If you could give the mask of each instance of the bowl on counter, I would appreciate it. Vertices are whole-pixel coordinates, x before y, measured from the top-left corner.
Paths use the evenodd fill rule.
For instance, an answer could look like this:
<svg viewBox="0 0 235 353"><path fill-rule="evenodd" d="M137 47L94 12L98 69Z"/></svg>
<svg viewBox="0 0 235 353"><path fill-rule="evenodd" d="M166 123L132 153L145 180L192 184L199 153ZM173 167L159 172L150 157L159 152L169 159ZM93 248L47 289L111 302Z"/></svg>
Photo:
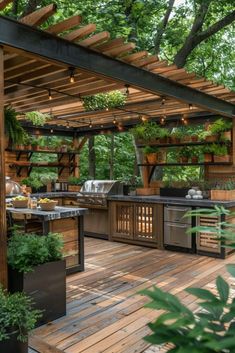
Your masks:
<svg viewBox="0 0 235 353"><path fill-rule="evenodd" d="M40 201L39 199L38 205L40 206L41 210L46 211L51 211L55 210L55 208L58 203L58 201L47 199L41 199Z"/></svg>
<svg viewBox="0 0 235 353"><path fill-rule="evenodd" d="M28 208L28 198L21 197L17 197L12 199L12 204L14 208Z"/></svg>

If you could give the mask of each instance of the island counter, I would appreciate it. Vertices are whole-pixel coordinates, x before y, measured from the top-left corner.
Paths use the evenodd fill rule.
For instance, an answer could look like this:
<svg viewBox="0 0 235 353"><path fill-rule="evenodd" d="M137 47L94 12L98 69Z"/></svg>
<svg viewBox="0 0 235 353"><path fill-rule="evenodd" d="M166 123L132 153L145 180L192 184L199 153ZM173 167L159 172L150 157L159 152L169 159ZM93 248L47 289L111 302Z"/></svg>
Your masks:
<svg viewBox="0 0 235 353"><path fill-rule="evenodd" d="M235 209L235 201L213 201L208 199L198 200L190 200L180 197L146 196L122 196L118 195L108 197L109 206L110 240L117 241L163 249L167 249L177 251L184 251L215 257L225 258L231 251L231 249L226 249L220 245L214 234L203 232L190 235L186 233L187 229L195 225L217 227L218 222L227 221L235 224L235 219L234 215L227 216L223 215L219 218L210 216L191 217L187 219L183 217L186 212L198 208L212 208L216 205L222 206L234 213Z"/></svg>
<svg viewBox="0 0 235 353"><path fill-rule="evenodd" d="M11 225L19 223L24 225L26 232L35 232L46 235L50 232L61 233L64 241L64 247L63 251L66 264L67 274L73 273L84 270L84 246L83 223L83 217L89 211L84 208L60 207L56 207L54 211L42 211L39 209L29 209L27 208L23 209L8 207L7 212Z"/></svg>

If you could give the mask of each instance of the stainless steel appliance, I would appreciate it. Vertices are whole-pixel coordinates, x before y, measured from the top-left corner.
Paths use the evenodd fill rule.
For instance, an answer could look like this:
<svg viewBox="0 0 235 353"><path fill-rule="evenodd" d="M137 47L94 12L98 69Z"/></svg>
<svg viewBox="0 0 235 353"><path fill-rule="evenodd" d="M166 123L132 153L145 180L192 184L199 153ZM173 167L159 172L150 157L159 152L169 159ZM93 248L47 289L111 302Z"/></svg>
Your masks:
<svg viewBox="0 0 235 353"><path fill-rule="evenodd" d="M80 206L85 207L89 209L89 213L84 216L84 235L91 236L99 238L108 239L109 233L108 201L107 198L111 195L123 195L123 185L119 181L109 180L87 180L83 185L80 191L77 196L77 200Z"/></svg>
<svg viewBox="0 0 235 353"><path fill-rule="evenodd" d="M187 229L191 227L192 223L191 222L191 218L183 218L183 217L187 211L191 210L191 207L186 207L171 205L166 205L164 208L164 243L166 247L172 246L181 248L192 249L193 244L192 243L192 235L186 233Z"/></svg>

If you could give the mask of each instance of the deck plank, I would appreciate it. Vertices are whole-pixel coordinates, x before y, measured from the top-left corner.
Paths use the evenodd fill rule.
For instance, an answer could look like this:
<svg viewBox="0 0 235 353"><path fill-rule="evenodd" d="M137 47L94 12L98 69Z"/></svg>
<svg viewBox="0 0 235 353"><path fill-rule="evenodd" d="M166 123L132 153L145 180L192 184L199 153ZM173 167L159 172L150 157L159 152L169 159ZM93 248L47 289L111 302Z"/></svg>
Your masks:
<svg viewBox="0 0 235 353"><path fill-rule="evenodd" d="M86 270L82 273L70 275L67 279L67 316L57 320L51 324L35 329L30 340L31 353L44 353L48 352L55 353L141 353L165 352L165 348L152 347L142 339L149 331L147 323L155 319L161 313L143 307L147 299L136 293L141 289L150 287L154 284L178 296L190 309L195 310L197 306L194 297L183 290L189 286L198 286L210 288L218 273L227 276L225 266L235 260L235 254L225 260L160 250L88 238L85 241L85 252Z"/></svg>

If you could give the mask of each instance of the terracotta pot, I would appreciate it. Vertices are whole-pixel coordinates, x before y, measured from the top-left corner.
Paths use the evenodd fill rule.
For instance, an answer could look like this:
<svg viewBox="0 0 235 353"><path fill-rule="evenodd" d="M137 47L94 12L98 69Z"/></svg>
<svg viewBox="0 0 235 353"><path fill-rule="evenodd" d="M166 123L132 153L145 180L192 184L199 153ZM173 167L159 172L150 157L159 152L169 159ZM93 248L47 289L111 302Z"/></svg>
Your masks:
<svg viewBox="0 0 235 353"><path fill-rule="evenodd" d="M157 154L155 153L150 153L146 155L147 161L149 164L156 164L157 162Z"/></svg>
<svg viewBox="0 0 235 353"><path fill-rule="evenodd" d="M193 163L198 163L198 157L196 156L195 156L191 157L192 164Z"/></svg>
<svg viewBox="0 0 235 353"><path fill-rule="evenodd" d="M197 142L198 140L198 136L196 135L192 135L191 138L192 143L193 142Z"/></svg>
<svg viewBox="0 0 235 353"><path fill-rule="evenodd" d="M211 163L213 160L213 155L209 153L205 153L204 156L204 162L207 163Z"/></svg>
<svg viewBox="0 0 235 353"><path fill-rule="evenodd" d="M39 150L39 146L37 145L33 145L32 148L32 150L36 151Z"/></svg>
<svg viewBox="0 0 235 353"><path fill-rule="evenodd" d="M230 129L229 131L225 131L221 133L221 138L225 140L231 141L232 137L232 134Z"/></svg>
<svg viewBox="0 0 235 353"><path fill-rule="evenodd" d="M182 138L182 142L183 142L187 143L191 141L191 136L186 136Z"/></svg>
<svg viewBox="0 0 235 353"><path fill-rule="evenodd" d="M161 138L159 139L160 143L164 143L162 144L167 143L167 137L163 137L165 138Z"/></svg>
<svg viewBox="0 0 235 353"><path fill-rule="evenodd" d="M174 137L170 137L171 144L172 143L176 144L180 143L180 138Z"/></svg>
<svg viewBox="0 0 235 353"><path fill-rule="evenodd" d="M205 141L210 142L214 142L218 140L218 136L216 135L210 135L212 136L207 136L205 139Z"/></svg>
<svg viewBox="0 0 235 353"><path fill-rule="evenodd" d="M188 163L189 159L188 157L180 157L181 164L182 163Z"/></svg>
<svg viewBox="0 0 235 353"><path fill-rule="evenodd" d="M230 162L230 155L219 156L215 155L214 156L213 158L215 163L219 163Z"/></svg>

